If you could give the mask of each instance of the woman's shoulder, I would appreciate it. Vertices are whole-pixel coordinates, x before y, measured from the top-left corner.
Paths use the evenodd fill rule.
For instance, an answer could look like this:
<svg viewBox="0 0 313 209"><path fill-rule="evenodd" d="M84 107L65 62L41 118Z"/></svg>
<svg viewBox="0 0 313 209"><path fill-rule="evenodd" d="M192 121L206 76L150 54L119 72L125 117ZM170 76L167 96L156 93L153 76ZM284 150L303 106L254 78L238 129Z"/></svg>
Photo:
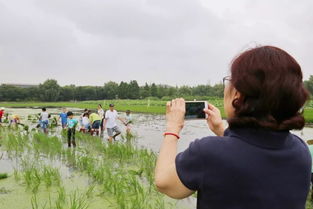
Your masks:
<svg viewBox="0 0 313 209"><path fill-rule="evenodd" d="M202 138L196 139L190 143L189 148L190 149L194 150L200 154L203 153L206 155L217 152L225 151L226 147L231 147L234 142L230 137L226 136L207 136Z"/></svg>
<svg viewBox="0 0 313 209"><path fill-rule="evenodd" d="M230 143L231 137L227 136L206 136L199 139L196 139L194 142L199 144L201 147L201 145L206 146L212 145L217 144L215 145L221 144Z"/></svg>
<svg viewBox="0 0 313 209"><path fill-rule="evenodd" d="M294 134L290 134L291 142L292 144L290 145L299 147L299 149L302 149L309 150L308 148L308 144L301 138L298 136Z"/></svg>

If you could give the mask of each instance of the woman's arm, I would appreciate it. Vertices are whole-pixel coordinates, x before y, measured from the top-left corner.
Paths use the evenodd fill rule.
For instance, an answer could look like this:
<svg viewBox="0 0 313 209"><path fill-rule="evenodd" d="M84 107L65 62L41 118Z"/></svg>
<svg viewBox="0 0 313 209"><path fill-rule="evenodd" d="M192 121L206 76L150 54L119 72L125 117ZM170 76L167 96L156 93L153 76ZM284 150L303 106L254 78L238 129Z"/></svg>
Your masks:
<svg viewBox="0 0 313 209"><path fill-rule="evenodd" d="M177 144L178 140L176 136L168 135L164 137L164 138L157 161L155 172L155 183L159 191L173 198L180 199L190 196L194 191L190 190L183 185L179 178L177 173L175 164L175 160L177 153ZM166 111L166 115L167 125L166 132L173 133L179 135L179 134L183 127L184 123L185 107L185 103L184 99L176 99L171 102L167 103Z"/></svg>

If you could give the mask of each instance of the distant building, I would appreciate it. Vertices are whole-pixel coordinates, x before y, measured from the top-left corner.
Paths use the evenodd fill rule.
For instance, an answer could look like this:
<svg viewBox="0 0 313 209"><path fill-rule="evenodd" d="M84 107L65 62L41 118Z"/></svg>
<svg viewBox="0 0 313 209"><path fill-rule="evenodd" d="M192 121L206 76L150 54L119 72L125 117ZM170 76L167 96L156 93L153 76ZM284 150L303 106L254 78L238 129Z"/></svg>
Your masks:
<svg viewBox="0 0 313 209"><path fill-rule="evenodd" d="M40 85L32 84L22 84L8 83L2 83L2 85L6 85L22 88L26 88L37 87Z"/></svg>

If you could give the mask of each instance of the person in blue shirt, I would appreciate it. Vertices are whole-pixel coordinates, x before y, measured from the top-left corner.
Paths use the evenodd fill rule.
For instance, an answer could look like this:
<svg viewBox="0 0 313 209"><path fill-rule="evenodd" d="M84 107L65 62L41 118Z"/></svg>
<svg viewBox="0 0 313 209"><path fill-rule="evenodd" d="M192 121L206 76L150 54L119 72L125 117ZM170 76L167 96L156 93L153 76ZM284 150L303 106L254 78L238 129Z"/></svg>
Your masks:
<svg viewBox="0 0 313 209"><path fill-rule="evenodd" d="M65 108L63 108L63 112L59 114L59 121L61 118L61 124L63 129L65 129L67 124L67 109Z"/></svg>
<svg viewBox="0 0 313 209"><path fill-rule="evenodd" d="M70 110L68 113L67 111L67 117L68 117L67 121L68 135L68 147L71 147L72 144L74 148L76 147L75 136L75 130L78 123L78 120L73 118L74 115L73 114Z"/></svg>

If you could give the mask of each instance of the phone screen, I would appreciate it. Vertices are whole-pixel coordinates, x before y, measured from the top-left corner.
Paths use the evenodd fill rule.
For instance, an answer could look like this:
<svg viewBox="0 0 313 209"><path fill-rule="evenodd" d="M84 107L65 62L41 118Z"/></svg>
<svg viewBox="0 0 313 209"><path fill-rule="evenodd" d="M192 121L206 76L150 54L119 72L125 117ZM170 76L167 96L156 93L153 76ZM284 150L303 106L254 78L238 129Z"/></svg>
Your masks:
<svg viewBox="0 0 313 209"><path fill-rule="evenodd" d="M186 108L185 119L205 119L206 117L204 112L203 109L206 108L206 103L204 102L186 102Z"/></svg>

